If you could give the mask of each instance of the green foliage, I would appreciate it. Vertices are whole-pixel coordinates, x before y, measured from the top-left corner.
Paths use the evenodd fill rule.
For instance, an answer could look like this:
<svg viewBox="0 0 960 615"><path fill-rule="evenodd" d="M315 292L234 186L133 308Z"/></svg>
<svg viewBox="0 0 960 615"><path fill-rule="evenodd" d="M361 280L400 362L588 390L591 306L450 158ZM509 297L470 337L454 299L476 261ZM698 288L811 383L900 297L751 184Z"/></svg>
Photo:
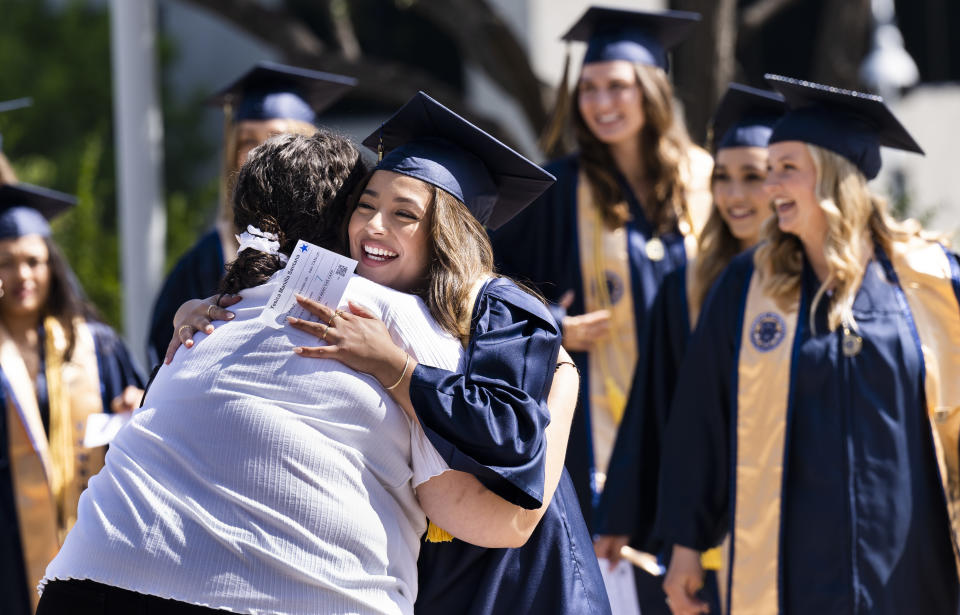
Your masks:
<svg viewBox="0 0 960 615"><path fill-rule="evenodd" d="M78 195L79 206L54 222L54 235L89 296L109 324L119 328L122 324L115 156L112 117L110 26L107 4L74 0L58 3L30 0L0 0L0 66L4 67L0 85L0 100L32 96L33 107L0 114L0 132L3 136L3 149L21 180ZM199 94L183 105L164 95L165 152L165 178L168 215L167 268L194 242L216 210L217 177L199 177L197 169L214 155L216 147L199 138L201 120ZM168 40L160 38L160 66L168 65L177 55ZM153 297L143 299L144 310L150 310Z"/></svg>

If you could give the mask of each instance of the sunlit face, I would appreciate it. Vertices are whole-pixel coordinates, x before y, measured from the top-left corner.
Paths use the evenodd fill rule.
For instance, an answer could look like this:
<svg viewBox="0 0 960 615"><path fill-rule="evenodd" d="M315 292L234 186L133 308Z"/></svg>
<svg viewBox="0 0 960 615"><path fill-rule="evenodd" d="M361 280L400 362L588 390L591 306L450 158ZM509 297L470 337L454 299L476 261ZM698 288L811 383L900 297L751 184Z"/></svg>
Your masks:
<svg viewBox="0 0 960 615"><path fill-rule="evenodd" d="M796 235L806 244L820 241L826 235L827 227L826 216L820 205L816 192L817 175L815 163L806 145L798 141L785 141L771 144L768 148L769 169L765 185L767 193L774 206L781 231Z"/></svg>
<svg viewBox="0 0 960 615"><path fill-rule="evenodd" d="M50 283L49 251L45 240L40 235L27 235L22 237L0 240L0 282L2 282L3 295L0 299L0 314L7 316L34 316L39 314L49 295Z"/></svg>
<svg viewBox="0 0 960 615"><path fill-rule="evenodd" d="M767 174L768 157L766 147L732 147L719 149L715 157L712 187L713 199L721 217L733 235L737 239L746 247L756 244L759 240L762 226L772 213L769 198L764 188L764 184Z"/></svg>
<svg viewBox="0 0 960 615"><path fill-rule="evenodd" d="M633 64L625 60L614 60L605 62L589 63L583 66L577 90L577 96L580 114L591 133L599 140L608 145L617 145L637 138L644 124L644 117L641 104L643 97L637 78L636 69Z"/></svg>
<svg viewBox="0 0 960 615"><path fill-rule="evenodd" d="M357 273L380 284L406 292L422 287L428 271L429 254L428 245L429 225L426 217L433 198L433 190L431 186L415 178L385 170L378 170L372 175L349 221L348 234L351 257L358 261Z"/></svg>
<svg viewBox="0 0 960 615"><path fill-rule="evenodd" d="M236 163L238 169L245 161L250 151L270 138L277 135L282 134L288 130L289 124L286 119L272 119L268 120L243 120L236 123Z"/></svg>

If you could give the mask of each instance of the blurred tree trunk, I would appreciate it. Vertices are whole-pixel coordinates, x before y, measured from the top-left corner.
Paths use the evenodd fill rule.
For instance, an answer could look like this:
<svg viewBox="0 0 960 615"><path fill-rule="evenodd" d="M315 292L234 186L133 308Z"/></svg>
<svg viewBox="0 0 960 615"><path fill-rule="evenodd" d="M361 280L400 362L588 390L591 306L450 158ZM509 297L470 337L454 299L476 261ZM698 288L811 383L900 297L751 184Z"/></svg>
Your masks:
<svg viewBox="0 0 960 615"><path fill-rule="evenodd" d="M705 144L709 125L715 107L735 72L735 54L737 31L737 0L671 0L670 9L693 11L702 14L702 20L691 38L679 46L673 53L673 75L677 96L683 103L688 131L695 142Z"/></svg>
<svg viewBox="0 0 960 615"><path fill-rule="evenodd" d="M868 51L872 24L870 6L870 0L824 0L821 12L820 24L815 38L812 77L814 81L848 89L861 89L858 75L860 64Z"/></svg>

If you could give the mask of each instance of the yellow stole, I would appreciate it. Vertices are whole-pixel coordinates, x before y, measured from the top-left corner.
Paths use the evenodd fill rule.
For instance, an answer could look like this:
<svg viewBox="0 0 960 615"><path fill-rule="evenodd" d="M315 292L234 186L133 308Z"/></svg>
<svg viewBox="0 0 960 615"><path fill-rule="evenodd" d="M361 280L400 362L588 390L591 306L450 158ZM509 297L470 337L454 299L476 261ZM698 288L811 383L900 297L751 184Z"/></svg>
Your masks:
<svg viewBox="0 0 960 615"><path fill-rule="evenodd" d="M914 326L920 342L924 365L926 408L931 427L939 471L947 503L955 556L960 570L960 553L957 548L960 535L960 461L957 456L960 436L960 306L954 289L950 264L946 254L940 245L917 239L907 243L896 243L890 258L911 313Z"/></svg>
<svg viewBox="0 0 960 615"><path fill-rule="evenodd" d="M88 478L102 467L105 448L88 449L81 446L87 415L103 411L93 335L82 321L75 321L76 339L72 359L65 362L66 338L61 322L48 317L44 322L46 373L50 411L50 438L45 432L33 382L16 346L5 329L0 326L0 362L7 403L8 446L21 542L29 592L35 610L37 598L34 588L42 577L49 562L56 554L67 532L76 520L77 502Z"/></svg>
<svg viewBox="0 0 960 615"><path fill-rule="evenodd" d="M774 300L762 293L760 275L754 274L751 280L745 309L739 355L736 420L736 485L731 560L729 567L732 583L729 601L731 613L752 615L775 614L778 608L778 558L783 458L786 429L791 357L798 314L796 307L784 314ZM793 305L799 304L799 292Z"/></svg>
<svg viewBox="0 0 960 615"><path fill-rule="evenodd" d="M738 367L736 423L736 483L729 605L731 613L751 615L776 614L779 608L778 579L782 475L792 354L798 314L799 295L790 303L795 307L786 314L761 289L757 273L751 279L744 315ZM957 458L960 427L960 308L953 287L949 260L940 246L919 239L895 245L890 258L921 347L924 364L926 400L940 473L948 503L955 556L960 534L960 463Z"/></svg>
<svg viewBox="0 0 960 615"><path fill-rule="evenodd" d="M626 228L609 229L603 220L599 209L596 205L586 175L581 171L578 178L577 196L579 252L582 273L585 312L609 310L611 314L611 334L597 342L589 353L590 407L594 446L594 466L599 474L605 473L618 427L624 412L633 377L638 355L635 327L636 328Z"/></svg>

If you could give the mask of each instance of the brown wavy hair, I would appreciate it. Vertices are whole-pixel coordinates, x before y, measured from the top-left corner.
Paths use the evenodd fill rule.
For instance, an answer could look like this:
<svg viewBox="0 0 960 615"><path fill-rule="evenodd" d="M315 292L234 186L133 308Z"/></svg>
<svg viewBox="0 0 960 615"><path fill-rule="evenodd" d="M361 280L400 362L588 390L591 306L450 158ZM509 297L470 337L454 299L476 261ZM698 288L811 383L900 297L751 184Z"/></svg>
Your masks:
<svg viewBox="0 0 960 615"><path fill-rule="evenodd" d="M866 178L853 163L835 152L806 143L817 170L816 193L828 224L823 250L829 269L827 279L823 280L812 302L810 310L810 328L815 331L814 317L819 303L830 289L828 317L828 327L831 332L844 325L856 330L857 326L852 313L852 306L875 242L889 255L894 242L906 241L916 236L933 237L923 233L917 221L898 222L889 215L886 200L869 192ZM757 250L754 258L755 266L763 277L762 290L777 301L782 309L791 309L789 303L800 287L804 260L804 248L798 237L781 231L774 215L766 222L762 235L765 240Z"/></svg>
<svg viewBox="0 0 960 615"><path fill-rule="evenodd" d="M688 153L692 145L684 124L675 108L673 89L665 72L658 67L634 64L636 79L642 95L643 126L638 137L643 155L643 176L647 187L647 194L638 195L645 214L656 232L663 233L675 230L679 221L687 217L687 211L683 177L685 166L689 164ZM579 149L579 163L589 180L595 201L606 224L613 229L623 225L631 218L610 148L591 133L583 118L576 101L578 84L571 91L566 88L564 79L558 94L552 119L542 142L545 149L550 151L562 137L560 127L569 113L576 142Z"/></svg>
<svg viewBox="0 0 960 615"><path fill-rule="evenodd" d="M281 253L289 256L299 239L332 249L342 249L339 239L340 220L345 216L350 193L366 173L366 167L357 149L350 140L322 129L311 136L285 134L273 137L251 151L237 178L233 199L234 223L240 230L252 225L266 232L277 235ZM220 289L222 293L232 293L262 284L283 267L280 257L252 249L246 249L229 265Z"/></svg>
<svg viewBox="0 0 960 615"><path fill-rule="evenodd" d="M697 256L692 265L694 267L689 304L692 312L698 312L713 284L732 259L741 251L740 241L732 233L720 214L719 209L713 204L711 212L698 240Z"/></svg>

